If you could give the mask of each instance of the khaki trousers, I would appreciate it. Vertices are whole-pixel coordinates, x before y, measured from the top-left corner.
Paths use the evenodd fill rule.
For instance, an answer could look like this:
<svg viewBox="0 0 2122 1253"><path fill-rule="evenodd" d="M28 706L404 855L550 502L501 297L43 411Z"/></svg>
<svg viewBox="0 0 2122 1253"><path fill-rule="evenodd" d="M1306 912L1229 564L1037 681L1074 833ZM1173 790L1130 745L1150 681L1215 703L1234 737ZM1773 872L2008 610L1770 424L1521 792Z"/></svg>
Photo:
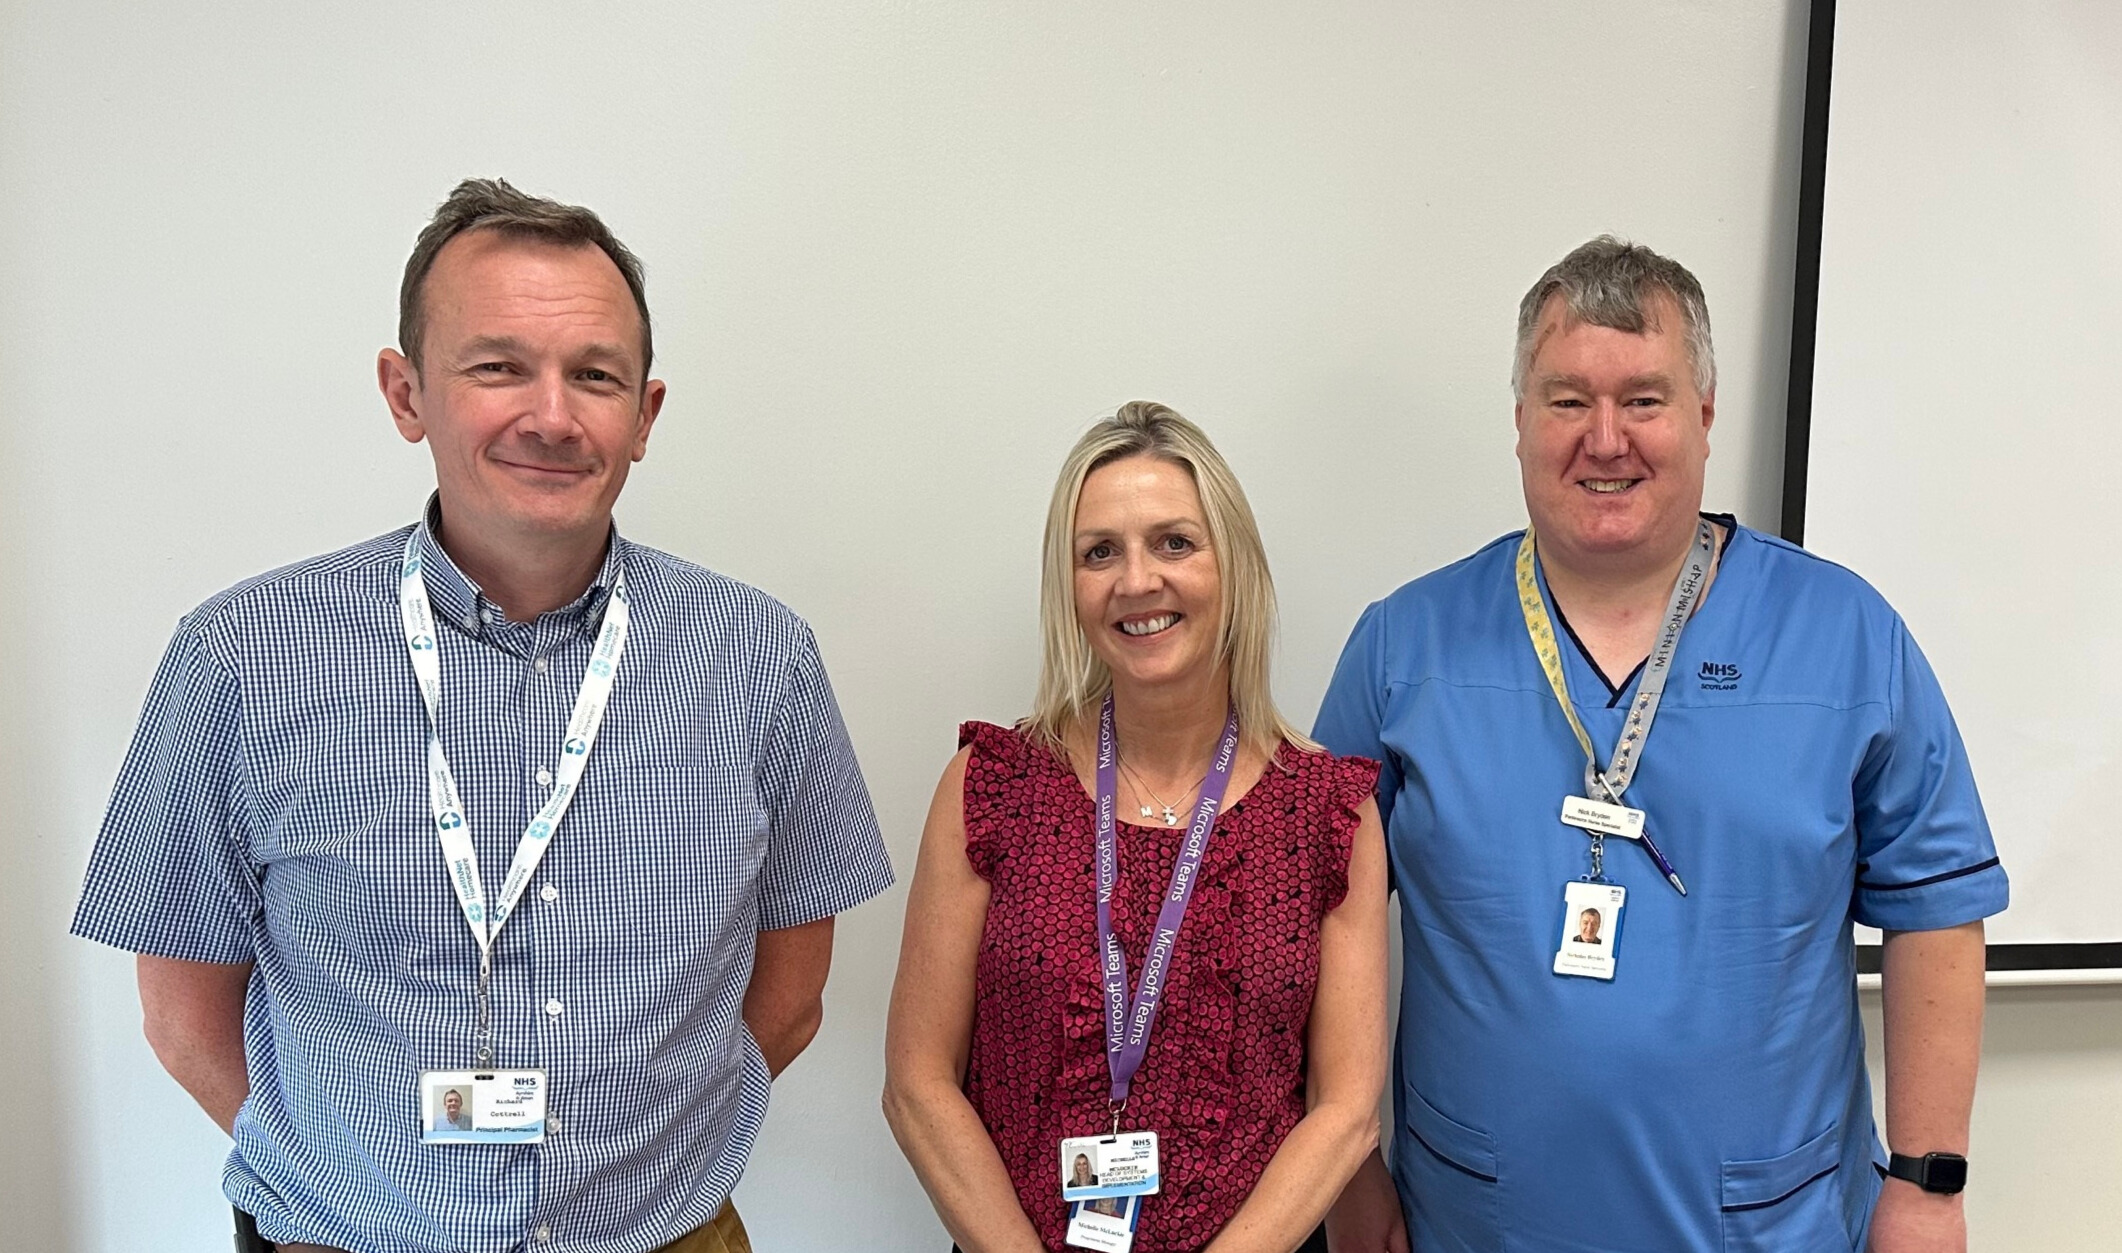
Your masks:
<svg viewBox="0 0 2122 1253"><path fill-rule="evenodd" d="M752 1253L747 1231L732 1203L727 1201L712 1220L663 1248L659 1253Z"/></svg>
<svg viewBox="0 0 2122 1253"><path fill-rule="evenodd" d="M719 1212L709 1222L662 1248L658 1253L752 1253L747 1232L733 1205L726 1200ZM279 1253L343 1253L328 1246L305 1243L283 1243L275 1246Z"/></svg>

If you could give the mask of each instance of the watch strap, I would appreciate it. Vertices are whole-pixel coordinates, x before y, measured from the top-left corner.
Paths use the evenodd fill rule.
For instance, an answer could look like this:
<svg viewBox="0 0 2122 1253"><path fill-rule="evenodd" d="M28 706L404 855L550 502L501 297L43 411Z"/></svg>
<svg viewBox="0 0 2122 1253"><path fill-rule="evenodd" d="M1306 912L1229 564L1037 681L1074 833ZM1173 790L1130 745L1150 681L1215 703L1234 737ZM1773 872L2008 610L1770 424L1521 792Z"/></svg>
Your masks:
<svg viewBox="0 0 2122 1253"><path fill-rule="evenodd" d="M1950 1153L1931 1153L1917 1157L1894 1153L1889 1156L1887 1175L1912 1183L1927 1192L1946 1195L1957 1194L1965 1188L1967 1175L1967 1159L1962 1155Z"/></svg>

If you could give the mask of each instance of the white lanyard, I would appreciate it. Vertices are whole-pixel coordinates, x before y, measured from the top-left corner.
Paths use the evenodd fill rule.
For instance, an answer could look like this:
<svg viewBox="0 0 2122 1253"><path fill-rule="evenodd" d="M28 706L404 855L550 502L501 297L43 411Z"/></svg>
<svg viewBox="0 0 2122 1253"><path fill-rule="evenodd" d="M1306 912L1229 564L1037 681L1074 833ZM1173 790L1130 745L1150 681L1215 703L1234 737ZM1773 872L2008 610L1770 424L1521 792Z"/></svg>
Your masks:
<svg viewBox="0 0 2122 1253"><path fill-rule="evenodd" d="M550 795L521 835L499 895L489 911L459 789L443 749L439 733L440 672L436 630L425 584L416 528L405 548L399 593L407 646L429 722L427 759L430 806L452 887L480 949L482 985L490 971L492 942L522 895L573 800L605 712L613 679L626 642L629 616L623 573L615 575L594 649L572 711Z"/></svg>

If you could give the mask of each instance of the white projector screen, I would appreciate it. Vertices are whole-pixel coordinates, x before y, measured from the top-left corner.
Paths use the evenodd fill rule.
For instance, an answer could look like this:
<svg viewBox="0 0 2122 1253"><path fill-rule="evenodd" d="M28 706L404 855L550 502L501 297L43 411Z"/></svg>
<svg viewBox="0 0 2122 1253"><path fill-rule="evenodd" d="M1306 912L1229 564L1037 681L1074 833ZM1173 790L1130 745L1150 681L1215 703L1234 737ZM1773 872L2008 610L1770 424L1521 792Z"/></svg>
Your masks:
<svg viewBox="0 0 2122 1253"><path fill-rule="evenodd" d="M1808 548L1860 571L1903 613L1952 699L2013 887L2011 909L1989 924L1992 944L2111 946L2122 940L2122 820L2122 621L2114 538L2122 529L2122 429L2107 404L2122 323L2122 7L2098 0L1947 0L1925 5L1845 5L1835 14L1808 460L1802 465L1802 536ZM2111 965L2114 949L2079 948L2049 964Z"/></svg>
<svg viewBox="0 0 2122 1253"><path fill-rule="evenodd" d="M16 1100L0 1127L0 1251L227 1250L231 1218L218 1183L228 1141L163 1073L142 1036L130 956L65 935L91 841L156 662L179 614L238 578L409 522L434 479L427 451L400 442L373 387L375 352L394 338L398 276L421 222L458 178L480 173L597 208L645 261L667 407L618 507L624 533L766 588L813 624L902 875L960 720L1020 717L1036 681L1038 536L1054 474L1081 429L1128 398L1160 399L1205 424L1244 481L1274 561L1284 625L1275 679L1285 710L1306 724L1362 606L1523 522L1508 383L1515 302L1549 263L1600 230L1628 234L1690 264L1710 294L1720 346L1720 406L1707 497L1755 527L1774 523L1795 206L1798 9L1656 0L1617 5L1090 3L678 0L144 5L123 0L27 0L0 15L0 434L0 576L15 594L0 604L0 789L11 805L0 845L0 1036ZM784 1078L736 1199L765 1253L945 1250L948 1240L878 1113L884 1019L905 902L902 890L842 916L822 1034ZM1621 91L1586 91L1584 66L1636 64L1650 47L1664 68Z"/></svg>

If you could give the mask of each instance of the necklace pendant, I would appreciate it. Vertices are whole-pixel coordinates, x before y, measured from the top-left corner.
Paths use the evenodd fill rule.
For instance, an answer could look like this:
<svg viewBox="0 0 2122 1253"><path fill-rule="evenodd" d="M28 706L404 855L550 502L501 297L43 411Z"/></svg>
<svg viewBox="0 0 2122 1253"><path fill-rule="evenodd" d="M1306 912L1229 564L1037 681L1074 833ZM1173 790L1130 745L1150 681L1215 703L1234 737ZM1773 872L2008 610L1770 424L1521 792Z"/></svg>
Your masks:
<svg viewBox="0 0 2122 1253"><path fill-rule="evenodd" d="M1147 819L1153 817L1153 809L1149 806L1141 806L1139 811L1142 818Z"/></svg>
<svg viewBox="0 0 2122 1253"><path fill-rule="evenodd" d="M1167 805L1162 809L1162 816L1165 823L1168 827L1176 827L1179 822L1179 817L1173 808Z"/></svg>

